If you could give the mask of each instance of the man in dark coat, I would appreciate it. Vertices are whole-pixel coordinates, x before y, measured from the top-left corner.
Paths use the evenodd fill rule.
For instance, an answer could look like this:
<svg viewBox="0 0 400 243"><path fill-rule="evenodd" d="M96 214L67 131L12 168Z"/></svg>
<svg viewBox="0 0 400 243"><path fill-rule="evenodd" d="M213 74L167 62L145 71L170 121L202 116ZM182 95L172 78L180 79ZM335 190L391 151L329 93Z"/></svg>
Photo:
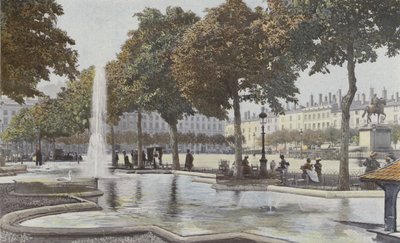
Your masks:
<svg viewBox="0 0 400 243"><path fill-rule="evenodd" d="M372 152L369 158L367 158L363 164L366 168L365 172L367 173L368 172L373 171L379 168L380 166L379 162L376 160L377 152Z"/></svg>
<svg viewBox="0 0 400 243"><path fill-rule="evenodd" d="M193 166L194 157L193 156L190 152L190 151L188 148L185 160L185 169L187 169L188 171L192 171L191 170Z"/></svg>

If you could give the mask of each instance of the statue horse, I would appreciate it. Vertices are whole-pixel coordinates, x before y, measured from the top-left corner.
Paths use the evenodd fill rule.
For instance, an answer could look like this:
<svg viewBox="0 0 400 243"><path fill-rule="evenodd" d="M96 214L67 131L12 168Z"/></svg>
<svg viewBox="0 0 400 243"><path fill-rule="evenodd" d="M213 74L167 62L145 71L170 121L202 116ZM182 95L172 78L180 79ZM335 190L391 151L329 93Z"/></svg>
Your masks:
<svg viewBox="0 0 400 243"><path fill-rule="evenodd" d="M368 105L364 110L364 112L362 116L363 118L367 113L367 123L368 125L371 121L371 115L374 114L378 115L378 125L380 121L380 115L384 115L384 118L383 116L382 121L384 121L386 117L386 115L384 112L384 105L386 105L386 100L382 99L379 99L376 105Z"/></svg>

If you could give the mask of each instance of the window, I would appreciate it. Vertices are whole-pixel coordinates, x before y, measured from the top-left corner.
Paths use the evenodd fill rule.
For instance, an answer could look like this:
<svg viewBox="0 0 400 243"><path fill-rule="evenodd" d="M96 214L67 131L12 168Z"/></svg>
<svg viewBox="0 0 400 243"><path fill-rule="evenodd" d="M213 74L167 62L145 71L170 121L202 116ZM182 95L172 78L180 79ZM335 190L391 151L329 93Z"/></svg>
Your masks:
<svg viewBox="0 0 400 243"><path fill-rule="evenodd" d="M313 119L317 118L316 117L314 113L313 115Z"/></svg>
<svg viewBox="0 0 400 243"><path fill-rule="evenodd" d="M220 130L222 130L222 125L220 123L218 126L219 131Z"/></svg>
<svg viewBox="0 0 400 243"><path fill-rule="evenodd" d="M292 116L289 116L289 120L292 121Z"/></svg>
<svg viewBox="0 0 400 243"><path fill-rule="evenodd" d="M359 125L359 118L356 118L356 125Z"/></svg>
<svg viewBox="0 0 400 243"><path fill-rule="evenodd" d="M204 131L205 127L205 124L202 124L202 128Z"/></svg>
<svg viewBox="0 0 400 243"><path fill-rule="evenodd" d="M196 129L199 129L200 127L199 123L196 123Z"/></svg>
<svg viewBox="0 0 400 243"><path fill-rule="evenodd" d="M13 117L16 113L16 111L14 109L12 112Z"/></svg>
<svg viewBox="0 0 400 243"><path fill-rule="evenodd" d="M8 110L4 110L3 112L3 116L4 114L5 116L8 115Z"/></svg>
<svg viewBox="0 0 400 243"><path fill-rule="evenodd" d="M325 118L325 113L322 113L322 118Z"/></svg>
<svg viewBox="0 0 400 243"><path fill-rule="evenodd" d="M270 126L267 126L267 131L270 131Z"/></svg>
<svg viewBox="0 0 400 243"><path fill-rule="evenodd" d="M3 124L6 125L8 125L8 118L4 118L3 120Z"/></svg>
<svg viewBox="0 0 400 243"><path fill-rule="evenodd" d="M318 113L318 120L320 117L320 113Z"/></svg>
<svg viewBox="0 0 400 243"><path fill-rule="evenodd" d="M155 128L158 129L159 129L159 123L155 123Z"/></svg>

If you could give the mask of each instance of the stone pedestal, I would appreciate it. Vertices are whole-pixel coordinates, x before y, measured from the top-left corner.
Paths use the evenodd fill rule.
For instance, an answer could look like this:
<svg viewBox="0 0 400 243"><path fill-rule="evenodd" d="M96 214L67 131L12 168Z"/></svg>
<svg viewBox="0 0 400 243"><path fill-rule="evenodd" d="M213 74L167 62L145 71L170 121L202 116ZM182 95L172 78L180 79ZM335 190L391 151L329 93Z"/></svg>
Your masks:
<svg viewBox="0 0 400 243"><path fill-rule="evenodd" d="M384 124L379 124L377 125L371 125L359 129L359 146L364 147L366 147L369 151L382 152L388 152L392 150L391 145L391 128Z"/></svg>

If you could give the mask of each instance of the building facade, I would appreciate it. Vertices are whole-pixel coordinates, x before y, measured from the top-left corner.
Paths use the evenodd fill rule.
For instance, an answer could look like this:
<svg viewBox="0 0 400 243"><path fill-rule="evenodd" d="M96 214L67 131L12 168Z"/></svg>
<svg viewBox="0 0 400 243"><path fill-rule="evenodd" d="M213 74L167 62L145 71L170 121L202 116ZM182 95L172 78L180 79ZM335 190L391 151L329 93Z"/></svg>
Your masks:
<svg viewBox="0 0 400 243"><path fill-rule="evenodd" d="M219 134L224 135L225 129L225 121L219 120L215 118L207 117L201 114L196 113L195 115L185 117L181 120L179 120L177 126L178 132L183 133L205 134L209 136L215 135ZM143 133L153 134L160 133L169 133L169 126L162 118L158 113L154 112L142 113L142 125ZM137 113L131 112L133 113L125 113L121 118L119 124L115 128L115 132L137 131Z"/></svg>
<svg viewBox="0 0 400 243"><path fill-rule="evenodd" d="M311 130L323 130L329 128L333 128L340 129L342 120L342 111L341 107L342 91L338 90L335 94L329 93L327 95L319 94L318 99L314 99L314 95L310 95L310 99L304 106L300 105L287 106L284 115L277 116L272 113L268 112L265 124L265 134L272 133L278 130L296 130L300 131ZM250 150L259 147L261 136L261 128L260 119L253 113L252 117L249 112L244 112L241 126L244 139L242 147L246 150ZM351 129L357 129L367 125L367 115L363 115L365 110L375 93L372 87L368 99L364 93L360 94L356 94L355 98L350 108L350 119L349 124ZM383 89L381 97L387 101L384 110L386 117L383 123L388 124L400 124L400 101L399 92L394 93L390 98L387 94L387 90ZM229 136L234 134L234 129L233 122L231 121L225 125L225 136ZM371 118L373 123L377 123L377 116L372 115Z"/></svg>

